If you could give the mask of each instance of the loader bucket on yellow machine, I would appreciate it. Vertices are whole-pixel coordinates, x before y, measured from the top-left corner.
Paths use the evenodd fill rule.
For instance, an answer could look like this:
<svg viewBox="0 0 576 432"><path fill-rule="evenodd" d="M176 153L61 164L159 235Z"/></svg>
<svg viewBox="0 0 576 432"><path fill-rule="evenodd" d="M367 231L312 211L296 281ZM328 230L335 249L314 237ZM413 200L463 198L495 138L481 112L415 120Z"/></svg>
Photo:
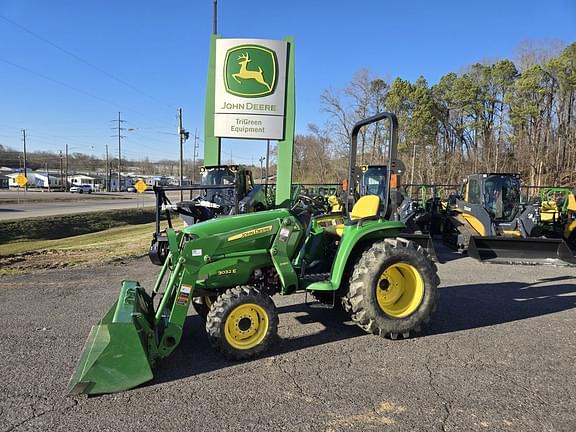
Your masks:
<svg viewBox="0 0 576 432"><path fill-rule="evenodd" d="M576 265L576 259L572 251L563 239L537 238L484 237L476 236L471 236L468 250L468 255L473 258L483 261L497 263L520 264L541 264L564 265Z"/></svg>
<svg viewBox="0 0 576 432"><path fill-rule="evenodd" d="M134 281L124 281L122 287L119 299L103 318L92 328L75 371L70 380L68 390L70 394L97 394L118 392L132 388L153 378L149 348L154 342L153 319L151 314L152 306L152 300L140 286Z"/></svg>

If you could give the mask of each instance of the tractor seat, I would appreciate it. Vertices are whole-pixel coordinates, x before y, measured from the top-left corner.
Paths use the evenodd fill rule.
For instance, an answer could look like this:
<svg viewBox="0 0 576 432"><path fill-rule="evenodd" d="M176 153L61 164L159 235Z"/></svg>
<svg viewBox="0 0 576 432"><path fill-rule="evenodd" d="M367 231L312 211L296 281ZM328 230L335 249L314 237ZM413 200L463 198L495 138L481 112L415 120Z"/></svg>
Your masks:
<svg viewBox="0 0 576 432"><path fill-rule="evenodd" d="M350 221L358 221L364 219L377 217L380 209L380 197L376 195L367 195L361 197L354 205L350 214ZM324 228L326 232L342 237L345 224L338 224L333 226Z"/></svg>
<svg viewBox="0 0 576 432"><path fill-rule="evenodd" d="M548 201L543 201L541 204L540 218L542 222L547 223L553 222L558 219L559 211L558 207L556 202L552 200Z"/></svg>
<svg viewBox="0 0 576 432"><path fill-rule="evenodd" d="M576 212L576 198L574 193L570 193L568 196L568 201L567 210L571 212Z"/></svg>

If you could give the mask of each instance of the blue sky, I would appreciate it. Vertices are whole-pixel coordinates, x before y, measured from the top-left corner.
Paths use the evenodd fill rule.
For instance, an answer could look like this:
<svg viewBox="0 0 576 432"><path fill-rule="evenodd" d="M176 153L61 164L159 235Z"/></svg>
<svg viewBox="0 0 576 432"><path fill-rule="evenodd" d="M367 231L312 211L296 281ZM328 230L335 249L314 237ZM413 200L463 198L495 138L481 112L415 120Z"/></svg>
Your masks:
<svg viewBox="0 0 576 432"><path fill-rule="evenodd" d="M128 128L122 154L131 159L178 158L176 109L182 107L185 127L193 133L197 127L202 143L204 102L209 40L212 29L212 0L115 0L0 0L0 145L21 148L21 129L27 129L29 150L63 150L66 143L75 151L102 156L107 143L112 155L116 148L111 122L120 110ZM518 45L525 40L558 40L568 43L576 42L576 2L572 0L525 1L413 1L391 2L374 0L356 1L243 1L219 0L218 31L224 37L246 37L280 39L288 35L295 37L297 104L297 132L305 133L308 122L323 123L326 118L320 108L320 94L327 88L342 89L362 67L390 80L397 76L414 81L421 74L433 84L443 75L484 59L514 58ZM227 140L223 147L223 160L227 160L231 151L236 162L249 163L265 153L265 143ZM192 141L187 141L184 157L192 158Z"/></svg>

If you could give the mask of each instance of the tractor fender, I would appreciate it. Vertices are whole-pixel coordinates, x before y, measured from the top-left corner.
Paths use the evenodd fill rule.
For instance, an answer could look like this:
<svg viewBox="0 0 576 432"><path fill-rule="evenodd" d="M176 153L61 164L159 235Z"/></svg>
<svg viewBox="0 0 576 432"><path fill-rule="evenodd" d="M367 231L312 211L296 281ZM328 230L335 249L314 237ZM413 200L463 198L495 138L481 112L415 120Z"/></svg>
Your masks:
<svg viewBox="0 0 576 432"><path fill-rule="evenodd" d="M356 253L361 252L366 242L392 237L400 236L401 231L407 227L399 221L367 221L345 226L341 242L338 248L337 254L331 269L331 277L330 281L334 290L339 289L343 276L350 265L354 265L350 260Z"/></svg>

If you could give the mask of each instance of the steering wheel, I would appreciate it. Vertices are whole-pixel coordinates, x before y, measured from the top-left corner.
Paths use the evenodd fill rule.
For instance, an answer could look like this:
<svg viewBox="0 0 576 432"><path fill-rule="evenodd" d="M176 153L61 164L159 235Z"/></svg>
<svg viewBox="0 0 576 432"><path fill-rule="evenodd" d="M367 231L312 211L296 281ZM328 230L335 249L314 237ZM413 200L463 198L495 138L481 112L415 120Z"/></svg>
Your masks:
<svg viewBox="0 0 576 432"><path fill-rule="evenodd" d="M214 192L209 200L210 201L216 204L223 206L228 206L233 205L234 200L233 199L233 192L231 191L223 190L221 191L216 191ZM232 192L231 194L228 192Z"/></svg>
<svg viewBox="0 0 576 432"><path fill-rule="evenodd" d="M295 210L299 209L301 210L305 210L312 214L327 213L327 205L326 201L324 197L319 195L311 196L300 194L298 198L290 210Z"/></svg>

